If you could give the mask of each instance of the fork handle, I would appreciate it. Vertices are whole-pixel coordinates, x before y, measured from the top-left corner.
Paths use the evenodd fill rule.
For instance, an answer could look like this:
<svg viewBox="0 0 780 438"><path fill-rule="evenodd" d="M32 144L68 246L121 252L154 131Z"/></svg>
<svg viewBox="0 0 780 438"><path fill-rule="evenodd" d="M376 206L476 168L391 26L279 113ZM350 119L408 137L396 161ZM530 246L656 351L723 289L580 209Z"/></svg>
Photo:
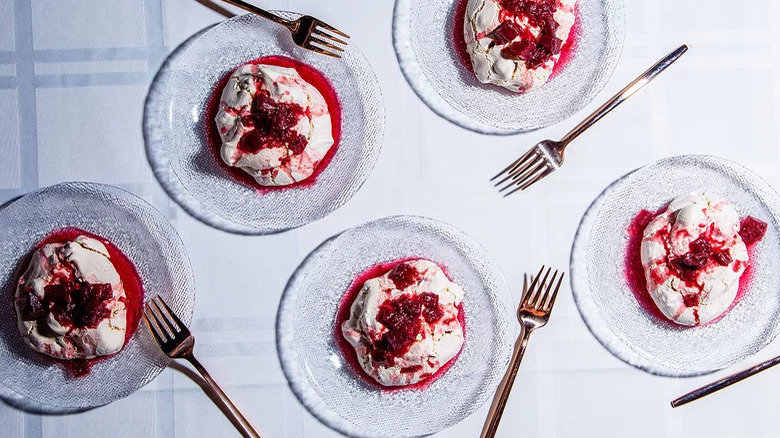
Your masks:
<svg viewBox="0 0 780 438"><path fill-rule="evenodd" d="M732 374L689 393L671 402L672 407L678 407L713 393L736 383L774 366L780 364L780 356L765 361L745 370Z"/></svg>
<svg viewBox="0 0 780 438"><path fill-rule="evenodd" d="M683 55L688 49L688 45L683 45L670 53L637 78L595 111L563 137L560 142L564 147L620 104L646 85L658 75Z"/></svg>
<svg viewBox="0 0 780 438"><path fill-rule="evenodd" d="M298 26L296 22L286 19L241 0L221 0L225 2L262 17L277 23L286 27L292 31L296 31Z"/></svg>
<svg viewBox="0 0 780 438"><path fill-rule="evenodd" d="M203 365L191 354L185 357L197 370L228 408L241 427L239 430L244 437L249 438L262 438L260 434L220 386L210 375Z"/></svg>
<svg viewBox="0 0 780 438"><path fill-rule="evenodd" d="M507 403L512 388L516 377L530 337L531 330L523 326L521 335L518 337L510 364L506 374L499 385L495 396L491 405L489 413L482 431L481 438L494 438Z"/></svg>

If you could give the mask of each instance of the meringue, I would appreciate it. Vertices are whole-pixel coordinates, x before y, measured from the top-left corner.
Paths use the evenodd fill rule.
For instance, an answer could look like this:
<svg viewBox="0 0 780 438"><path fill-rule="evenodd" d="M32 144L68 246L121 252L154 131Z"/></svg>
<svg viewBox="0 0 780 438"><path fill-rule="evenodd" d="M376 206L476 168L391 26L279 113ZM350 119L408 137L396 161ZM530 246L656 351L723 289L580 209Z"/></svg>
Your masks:
<svg viewBox="0 0 780 438"><path fill-rule="evenodd" d="M679 324L689 326L706 324L724 313L735 300L739 287L739 281L747 266L749 259L747 248L740 234L740 218L733 206L726 200L703 193L691 193L674 199L666 210L650 222L644 230L641 246L641 260L650 294L654 302L666 317Z"/></svg>
<svg viewBox="0 0 780 438"><path fill-rule="evenodd" d="M244 64L233 72L222 92L219 109L215 119L222 143L220 154L222 159L227 165L240 168L254 178L258 184L265 186L283 186L293 184L309 178L334 144L330 113L325 99L315 86L304 80L296 69L263 64ZM258 119L258 107L267 109L268 113ZM263 129L272 131L270 135L259 134Z"/></svg>
<svg viewBox="0 0 780 438"><path fill-rule="evenodd" d="M449 280L441 268L431 261L419 259L401 263L385 274L366 281L352 305L349 319L342 324L343 337L355 348L359 364L367 374L384 386L399 386L415 384L429 377L458 355L464 343L464 331L459 319L459 307L463 298L463 291L460 286Z"/></svg>
<svg viewBox="0 0 780 438"><path fill-rule="evenodd" d="M45 244L34 252L26 269L19 279L14 300L19 330L26 344L36 351L58 359L87 359L114 354L121 350L124 345L127 325L126 294L120 276L111 261L107 248L100 241L80 235L70 242Z"/></svg>
<svg viewBox="0 0 780 438"><path fill-rule="evenodd" d="M471 58L473 71L480 82L498 85L515 92L529 92L537 89L548 81L560 56L561 50L568 42L571 30L576 20L575 9L576 0L527 0L527 3L538 3L550 8L551 14L547 19L552 22L540 23L539 17L531 17L524 12L505 7L508 0L469 0L463 25L466 48ZM558 27L544 31L549 26ZM516 0L511 3L520 3Z"/></svg>

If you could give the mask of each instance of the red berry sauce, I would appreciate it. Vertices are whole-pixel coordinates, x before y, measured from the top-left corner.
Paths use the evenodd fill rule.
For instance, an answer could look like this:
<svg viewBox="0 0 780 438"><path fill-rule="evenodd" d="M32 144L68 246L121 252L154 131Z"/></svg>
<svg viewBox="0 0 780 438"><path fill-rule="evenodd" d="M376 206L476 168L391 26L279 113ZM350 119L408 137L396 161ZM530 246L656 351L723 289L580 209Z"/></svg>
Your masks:
<svg viewBox="0 0 780 438"><path fill-rule="evenodd" d="M406 263L400 263L390 271L388 278L393 281L397 289L403 290L415 283L419 280L420 273L412 266Z"/></svg>
<svg viewBox="0 0 780 438"><path fill-rule="evenodd" d="M644 230L652 220L666 210L665 206L657 212L652 212L645 210L640 211L630 224L628 230L628 236L629 238L624 262L625 266L624 270L629 287L642 308L649 314L656 319L667 323L671 323L655 304L648 290L644 269L641 263L641 244L643 237Z"/></svg>
<svg viewBox="0 0 780 438"><path fill-rule="evenodd" d="M555 8L555 0L500 0L501 5L504 9L501 13L502 20L507 20L508 13L514 15L521 14L527 16L532 25L542 27L542 32L538 38L529 32L523 30L511 21L503 21L489 36L499 45L503 45L521 35L523 39L503 49L502 55L509 59L525 59L528 68L534 68L542 64L556 54L560 55L554 67L550 79L560 72L574 57L582 31L582 27L579 8L579 3L574 6L575 21L570 31L568 39L565 43L554 36L559 24L552 19ZM465 22L468 0L459 0L456 5L454 16L453 37L455 54L462 65L472 70L471 58L467 50L463 26Z"/></svg>
<svg viewBox="0 0 780 438"><path fill-rule="evenodd" d="M656 212L652 212L645 210L640 211L631 222L627 231L629 238L624 263L624 271L629 287L642 308L649 314L658 320L667 323L672 323L657 307L651 297L647 285L644 269L641 263L641 244L645 228L653 219L661 214L666 210L666 206ZM704 268L710 261L721 266L726 266L733 261L728 252L720 248L713 248L708 240L701 236L689 244L690 252L670 262L670 266L680 278L690 286L701 288L695 281L698 270ZM764 222L749 216L742 221L740 233L748 249L749 256L752 260L755 245L764 235L767 226ZM749 262L740 278L739 288L736 298L729 308L720 316L704 325L712 324L717 321L724 315L743 297L752 276L752 266ZM699 296L695 295L683 296L685 306L690 307L699 305ZM679 328L685 328L688 326L673 324ZM698 314L694 310L694 315L698 323Z"/></svg>
<svg viewBox="0 0 780 438"><path fill-rule="evenodd" d="M555 77L564 70L567 65L572 61L577 51L582 33L582 21L579 7L579 3L576 3L574 9L575 21L570 31L568 39L561 49L559 58L553 68L550 78L551 79Z"/></svg>
<svg viewBox="0 0 780 438"><path fill-rule="evenodd" d="M220 167L235 179L263 193L274 190L309 187L316 183L316 177L328 166L340 144L342 124L342 114L337 92L327 78L317 69L299 61L281 56L269 56L247 62L246 64L263 64L295 69L304 80L316 88L325 99L331 119L332 133L334 143L309 178L287 186L263 186L257 183L255 179L241 169L227 165L222 159L220 153L222 142L215 120L220 104L220 99L224 88L235 69L227 73L215 87L207 103L205 118L206 139L210 151ZM253 102L253 117L244 121L263 127L254 134L245 136L239 143L238 149L247 152L256 152L264 142L273 141L286 144L296 155L304 151L307 143L305 137L293 134L288 130L304 109L298 105L276 103L259 93Z"/></svg>
<svg viewBox="0 0 780 438"><path fill-rule="evenodd" d="M63 278L67 283L46 287L44 302L32 303L27 303L21 310L27 314L23 318L32 318L45 315L44 305L52 305L51 311L57 320L64 325L71 325L75 327L95 327L109 312L103 301L111 297L111 289L109 284L94 284L74 279ZM75 240L79 236L86 236L99 241L105 245L111 260L121 279L126 295L124 301L127 311L127 328L125 338L125 346L138 327L144 300L144 292L142 282L132 261L117 247L106 239L76 228L66 228L57 231L42 239L19 265L16 277L18 281L28 266L33 254L44 245L55 243L63 243ZM82 377L88 374L94 364L112 356L103 356L87 360L80 359L62 360L42 355L51 360L63 364L73 377Z"/></svg>
<svg viewBox="0 0 780 438"><path fill-rule="evenodd" d="M464 31L464 25L466 17L467 4L469 0L459 0L455 7L453 30L453 47L455 51L455 55L459 62L470 71L474 71L471 62L471 58L467 50Z"/></svg>
<svg viewBox="0 0 780 438"><path fill-rule="evenodd" d="M371 354L377 364L387 366L393 366L396 358L405 355L414 343L418 334L420 334L422 327L419 317L422 316L427 323L431 324L439 320L445 314L438 302L438 296L428 291L417 296L405 294L385 302L381 305L376 319L389 329L379 341L373 343L370 348ZM406 367L401 372L409 368L416 367Z"/></svg>
<svg viewBox="0 0 780 438"><path fill-rule="evenodd" d="M333 335L349 368L370 386L388 392L400 390L423 390L440 377L457 361L460 352L432 375L413 385L399 386L383 386L364 371L359 362L355 348L343 337L342 324L349 319L352 305L366 281L393 271L389 277L398 285L411 284L416 280L406 283L417 274L411 266L404 264L404 262L421 259L417 256L403 259L379 264L359 274L352 283L340 302L336 315ZM388 331L372 352L374 360L384 360L391 366L395 357L403 355L412 343L419 328L419 321L418 317L421 313L428 323L435 322L443 316L443 312L438 303L438 296L431 293L424 293L414 297L403 295L383 304L377 317L380 322L388 327ZM458 320L463 329L465 343L466 323L462 302L458 307ZM410 373L418 371L419 367L407 367L400 371ZM449 278L447 271L442 265L437 263Z"/></svg>
<svg viewBox="0 0 780 438"><path fill-rule="evenodd" d="M764 236L768 227L767 223L749 216L742 220L739 233L746 245L751 245L761 240Z"/></svg>
<svg viewBox="0 0 780 438"><path fill-rule="evenodd" d="M291 130L301 117L309 116L311 112L296 104L275 102L266 90L262 90L255 95L252 104L251 115L245 116L241 119L244 126L251 126L255 128L242 136L236 148L244 153L256 153L262 149L281 147L286 147L292 152L293 156L301 154L309 142L306 137ZM288 156L285 161L291 161Z"/></svg>
<svg viewBox="0 0 780 438"><path fill-rule="evenodd" d="M101 320L109 316L110 312L105 302L111 298L113 293L110 283L91 283L76 278L60 279L61 283L45 286L43 300L32 293L31 285L25 285L25 301L20 303L20 315L24 321L33 321L43 318L50 312L62 326L71 326L79 328L95 328Z"/></svg>

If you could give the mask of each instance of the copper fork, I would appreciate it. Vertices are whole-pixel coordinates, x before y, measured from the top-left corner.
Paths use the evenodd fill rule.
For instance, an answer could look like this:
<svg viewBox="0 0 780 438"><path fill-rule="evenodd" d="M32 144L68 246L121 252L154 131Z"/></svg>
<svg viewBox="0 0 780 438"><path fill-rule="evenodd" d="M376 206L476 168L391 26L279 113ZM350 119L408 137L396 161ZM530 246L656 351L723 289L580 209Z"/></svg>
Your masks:
<svg viewBox="0 0 780 438"><path fill-rule="evenodd" d="M535 330L545 326L549 320L552 309L565 273L555 270L550 278L552 268L548 268L541 278L545 268L543 265L538 274L533 279L530 286L526 289L516 315L522 327L522 331L516 342L513 356L506 374L498 388L482 431L481 438L491 438L495 437L500 421L506 405L521 362L531 334Z"/></svg>
<svg viewBox="0 0 780 438"><path fill-rule="evenodd" d="M291 32L294 43L302 48L333 57L340 58L345 46L347 42L338 37L349 39L349 35L313 17L306 15L302 16L296 20L288 20L241 0L222 0L228 3L284 26Z"/></svg>
<svg viewBox="0 0 780 438"><path fill-rule="evenodd" d="M193 351L195 339L189 330L159 295L155 295L144 308L143 317L152 334L164 353L168 356L175 359L185 359L193 365L219 397L234 417L234 424L240 425L239 431L246 438L261 438L261 436L255 429L251 423L194 356Z"/></svg>
<svg viewBox="0 0 780 438"><path fill-rule="evenodd" d="M688 49L688 45L683 45L670 53L637 78L594 112L563 137L560 141L544 140L537 144L521 157L493 177L491 181L501 178L495 185L501 193L511 189L503 195L506 197L518 191L524 190L561 167L564 160L564 150L572 141L657 76L683 55Z"/></svg>

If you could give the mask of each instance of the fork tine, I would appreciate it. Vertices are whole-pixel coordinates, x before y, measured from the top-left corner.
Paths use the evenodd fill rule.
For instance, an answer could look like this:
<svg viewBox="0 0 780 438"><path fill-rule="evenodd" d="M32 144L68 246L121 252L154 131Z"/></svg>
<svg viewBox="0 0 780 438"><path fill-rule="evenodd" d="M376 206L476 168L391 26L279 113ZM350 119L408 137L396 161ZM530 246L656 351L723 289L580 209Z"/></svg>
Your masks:
<svg viewBox="0 0 780 438"><path fill-rule="evenodd" d="M529 169L525 169L521 174L515 174L509 182L503 187L499 189L499 193L511 188L516 185L522 184L528 178L534 175L545 167L546 163L542 157L537 157L539 158L531 163L530 162L528 167L535 164L535 166Z"/></svg>
<svg viewBox="0 0 780 438"><path fill-rule="evenodd" d="M531 295L533 294L536 287L537 282L541 277L541 275L544 270L545 266L542 266L540 270L536 276L532 280L531 285L527 288L522 300L521 306L525 307L529 304Z"/></svg>
<svg viewBox="0 0 780 438"><path fill-rule="evenodd" d="M523 186L527 182L531 180L536 176L539 171L543 172L550 167L548 163L542 158L538 164L538 165L523 174L518 176L513 179L513 184L516 186Z"/></svg>
<svg viewBox="0 0 780 438"><path fill-rule="evenodd" d="M316 35L321 36L340 44L344 45L348 45L349 44L345 41L339 38L328 33L322 31L315 28L312 32L313 35Z"/></svg>
<svg viewBox="0 0 780 438"><path fill-rule="evenodd" d="M514 189L508 193L504 194L504 198L518 191L521 191L526 189L551 173L552 173L553 169L548 166L543 172L539 173L536 177L531 180L526 182L525 184L519 185Z"/></svg>
<svg viewBox="0 0 780 438"><path fill-rule="evenodd" d="M540 154L537 154L532 164L534 164L534 170L529 170L530 165L524 169L518 169L512 172L511 176L514 184L525 179L530 175L531 175L538 169L543 166L547 166L547 162L544 156Z"/></svg>
<svg viewBox="0 0 780 438"><path fill-rule="evenodd" d="M554 170L551 166L547 165L544 170L543 172L542 172L534 178L530 180L526 180L526 182L520 186L520 190L524 190L536 183L536 182L550 174Z"/></svg>
<svg viewBox="0 0 780 438"><path fill-rule="evenodd" d="M322 54L333 57L337 58L341 58L340 54L333 53L324 49L314 46L310 43L307 43L305 46L306 49Z"/></svg>
<svg viewBox="0 0 780 438"><path fill-rule="evenodd" d="M311 40L310 41L329 48L342 52L344 51L344 49L335 45L330 43L323 38L316 35L312 35L310 36Z"/></svg>
<svg viewBox="0 0 780 438"><path fill-rule="evenodd" d="M555 270L553 273L549 283L546 284L547 287L542 297L539 302L540 310L545 309L547 301L549 301L550 295L554 284L557 278L559 271Z"/></svg>
<svg viewBox="0 0 780 438"><path fill-rule="evenodd" d="M554 291L549 299L549 302L545 306L543 310L548 312L551 311L559 290L565 274L564 272L561 272L559 279ZM554 281L554 277L550 283L550 287ZM557 270L556 273L557 275Z"/></svg>
<svg viewBox="0 0 780 438"><path fill-rule="evenodd" d="M150 318L147 314L147 311L145 307L142 311L142 317L149 330L152 334L156 341L156 342L160 343L160 340L156 331L156 329L152 324L150 320Z"/></svg>
<svg viewBox="0 0 780 438"><path fill-rule="evenodd" d="M164 330L162 325L157 316L147 304L144 310L144 318L151 330L158 344L162 345L168 342L168 339L172 339L168 333ZM154 322L153 324L152 319Z"/></svg>
<svg viewBox="0 0 780 438"><path fill-rule="evenodd" d="M536 151L536 147L532 147L523 155L489 180L492 181L498 178L506 173L512 173L512 170L523 162L532 154Z"/></svg>
<svg viewBox="0 0 780 438"><path fill-rule="evenodd" d="M542 152L539 148L535 147L528 151L524 157L531 158L530 162L536 162L544 159ZM508 177L515 177L519 174L525 172L520 165L512 167L514 168L507 172ZM527 167L524 168L527 169Z"/></svg>
<svg viewBox="0 0 780 438"><path fill-rule="evenodd" d="M321 21L317 20L315 25L315 29L317 27L321 27L329 31L345 38L349 38L351 37L347 34Z"/></svg>
<svg viewBox="0 0 780 438"><path fill-rule="evenodd" d="M528 281L529 275L526 273L524 273L523 277L524 282L523 283L523 295L524 297L528 290Z"/></svg>
<svg viewBox="0 0 780 438"><path fill-rule="evenodd" d="M544 287L546 284L550 273L552 269L550 266L547 270L543 279L539 285L535 293L532 302L531 300L531 305L534 309L538 310L542 310L542 305L546 296L544 292Z"/></svg>
<svg viewBox="0 0 780 438"><path fill-rule="evenodd" d="M510 166L509 170L504 178L493 185L497 187L514 176L518 171L523 172L528 169L528 167L534 164L540 158L535 148L527 152L521 159L517 161L517 165Z"/></svg>
<svg viewBox="0 0 780 438"><path fill-rule="evenodd" d="M179 319L175 312L173 312L161 296L157 295L154 298L164 307L168 314L176 325L180 331L184 331L186 328L185 324Z"/></svg>
<svg viewBox="0 0 780 438"><path fill-rule="evenodd" d="M157 314L153 313L156 318L159 313L160 318L164 323L165 328L170 335L171 339L175 338L178 331L169 318L163 312L156 300L153 298L150 302L156 310ZM160 322L161 321L156 319L159 325Z"/></svg>

